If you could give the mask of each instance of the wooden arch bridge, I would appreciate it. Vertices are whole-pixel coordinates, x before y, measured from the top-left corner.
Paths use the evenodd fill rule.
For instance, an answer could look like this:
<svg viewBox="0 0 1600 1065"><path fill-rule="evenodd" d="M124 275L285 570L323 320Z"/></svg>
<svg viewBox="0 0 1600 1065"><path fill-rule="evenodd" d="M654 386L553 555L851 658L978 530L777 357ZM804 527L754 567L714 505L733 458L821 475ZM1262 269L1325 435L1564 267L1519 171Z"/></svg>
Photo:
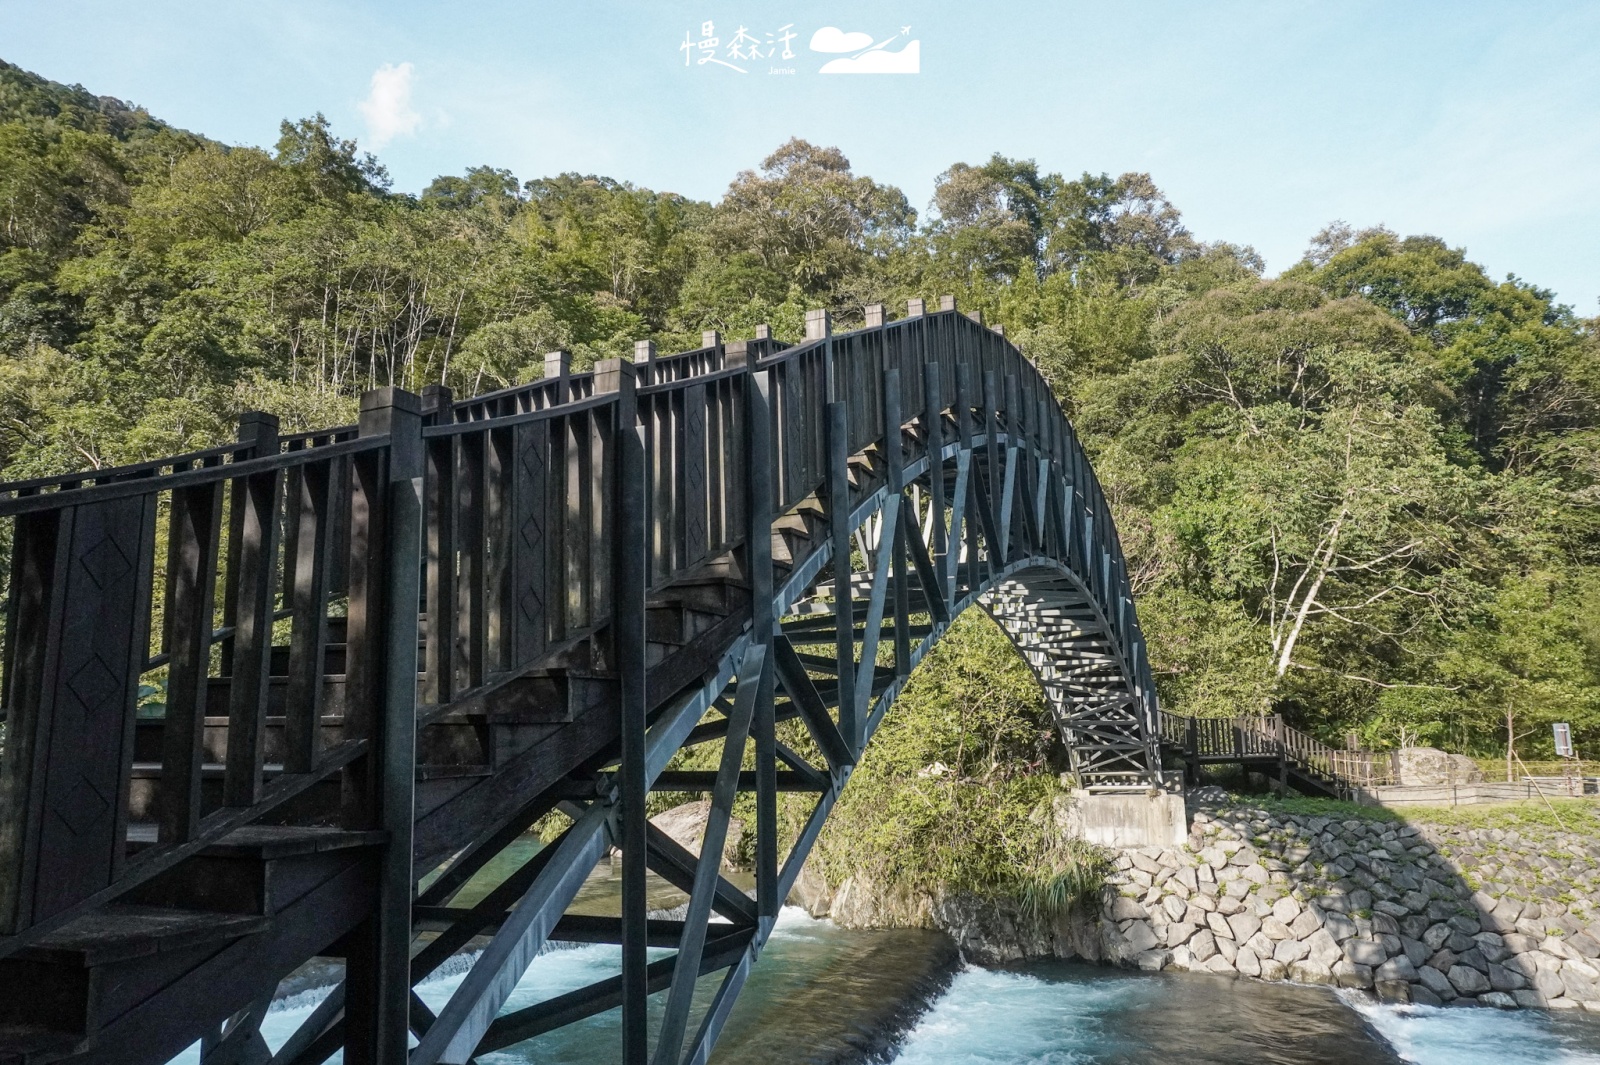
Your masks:
<svg viewBox="0 0 1600 1065"><path fill-rule="evenodd" d="M0 1063L160 1063L199 1040L205 1065L312 1065L340 1050L351 1065L457 1063L621 1006L621 1061L704 1062L842 786L908 676L957 615L977 603L1007 631L1044 688L1080 783L1093 790L1144 789L1160 781L1160 721L1122 555L1101 488L1046 382L1012 344L946 299L896 320L869 306L864 329L834 335L825 312L810 312L800 345L758 337L659 358L651 346L582 374L553 354L540 381L460 402L443 389L367 392L357 426L283 436L270 415L245 416L237 443L140 465L0 486L0 544L8 545L0 780ZM617 975L544 1002L507 1006L529 962L550 940L621 944ZM283 1046L269 1049L258 1028L281 978L317 956L342 961L342 981ZM651 790L711 795L700 858L647 822ZM733 798L755 794L755 890L739 890L719 869ZM621 851L621 908L608 918L569 912L575 895L610 847ZM450 959L471 966L436 1013L413 990ZM647 872L688 895L681 920L650 919ZM558 839L519 862L514 844L552 810L569 818ZM686 745L722 740L719 770L673 768ZM802 829L780 832L778 792L810 794ZM495 858L512 871L484 895L461 892Z"/></svg>

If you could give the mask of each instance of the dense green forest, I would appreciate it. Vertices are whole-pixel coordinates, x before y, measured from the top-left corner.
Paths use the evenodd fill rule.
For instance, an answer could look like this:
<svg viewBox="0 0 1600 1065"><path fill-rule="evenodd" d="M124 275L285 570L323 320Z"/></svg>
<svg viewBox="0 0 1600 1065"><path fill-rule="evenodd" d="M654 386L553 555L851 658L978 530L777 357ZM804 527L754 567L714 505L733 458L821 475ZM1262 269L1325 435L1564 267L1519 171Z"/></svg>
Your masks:
<svg viewBox="0 0 1600 1065"><path fill-rule="evenodd" d="M418 197L394 192L383 166L317 116L284 124L273 148L228 147L166 125L141 110L0 64L0 475L9 478L108 465L227 439L241 410L270 409L296 429L348 420L363 388L442 381L469 395L538 374L545 351L569 348L578 364L629 352L636 338L692 348L703 328L746 337L759 321L795 340L807 307L832 307L846 328L863 304L950 293L1004 327L1053 381L1091 452L1116 509L1165 705L1189 713L1276 712L1336 743L1352 730L1379 747L1421 741L1479 754L1503 752L1509 719L1524 757L1549 756L1549 721L1571 720L1586 754L1600 744L1600 358L1596 325L1515 276L1497 282L1443 239L1333 224L1313 237L1303 260L1271 280L1251 248L1197 238L1147 174L1061 176L1003 156L948 167L925 210L853 168L840 151L793 139L734 179L714 205L604 177L569 174L527 180L488 165L434 180ZM1006 743L1025 753L1035 739L996 726L988 741L950 744L957 778L979 780ZM971 678L991 669L993 639L976 629L939 658L938 669Z"/></svg>

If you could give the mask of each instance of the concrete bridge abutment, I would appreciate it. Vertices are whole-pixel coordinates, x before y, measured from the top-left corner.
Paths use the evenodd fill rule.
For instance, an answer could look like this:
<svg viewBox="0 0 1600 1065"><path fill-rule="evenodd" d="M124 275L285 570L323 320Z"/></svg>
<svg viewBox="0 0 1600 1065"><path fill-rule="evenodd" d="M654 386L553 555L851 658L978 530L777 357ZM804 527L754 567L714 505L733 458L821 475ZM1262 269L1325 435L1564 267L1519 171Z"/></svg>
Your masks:
<svg viewBox="0 0 1600 1065"><path fill-rule="evenodd" d="M1067 816L1067 832L1072 836L1100 846L1119 849L1149 847L1169 848L1182 846L1187 840L1189 827L1184 798L1181 793L1155 790L1132 793L1093 793L1079 790L1074 792L1072 805Z"/></svg>

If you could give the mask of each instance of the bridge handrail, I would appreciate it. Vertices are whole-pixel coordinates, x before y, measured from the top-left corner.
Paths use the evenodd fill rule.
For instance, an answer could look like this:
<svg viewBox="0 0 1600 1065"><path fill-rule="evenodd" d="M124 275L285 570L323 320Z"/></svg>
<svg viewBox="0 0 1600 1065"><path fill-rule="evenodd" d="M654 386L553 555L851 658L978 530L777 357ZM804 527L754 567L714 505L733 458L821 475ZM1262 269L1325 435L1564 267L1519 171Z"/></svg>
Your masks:
<svg viewBox="0 0 1600 1065"><path fill-rule="evenodd" d="M1198 757L1227 758L1284 758L1299 768L1315 773L1345 792L1392 783L1395 778L1390 755L1384 752L1352 751L1332 748L1304 732L1286 724L1281 715L1242 715L1212 718L1181 715L1164 710L1160 712L1160 728L1163 742L1183 748Z"/></svg>

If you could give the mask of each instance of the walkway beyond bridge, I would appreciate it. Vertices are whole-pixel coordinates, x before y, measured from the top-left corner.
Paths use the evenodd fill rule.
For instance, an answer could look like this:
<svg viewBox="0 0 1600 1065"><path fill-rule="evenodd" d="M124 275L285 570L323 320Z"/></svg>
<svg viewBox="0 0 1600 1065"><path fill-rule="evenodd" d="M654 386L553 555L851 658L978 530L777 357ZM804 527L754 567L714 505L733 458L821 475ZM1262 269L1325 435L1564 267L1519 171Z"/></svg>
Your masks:
<svg viewBox="0 0 1600 1065"><path fill-rule="evenodd" d="M341 1049L350 1065L459 1063L620 1006L623 1062L704 1062L841 788L910 674L962 611L978 605L997 620L1039 679L1082 787L1140 793L1160 784L1161 724L1122 553L1104 494L1047 383L1011 343L943 298L937 311L914 299L898 321L869 306L864 328L834 336L826 313L808 313L805 342L786 346L767 335L659 357L651 345L582 374L555 353L542 380L457 403L446 389L369 391L356 426L285 435L267 414L246 415L237 443L133 466L0 486L0 544L8 546L0 776L0 1063L161 1063L198 1039L206 1065L313 1065ZM532 958L552 940L621 945L616 975L544 1002L507 1005ZM342 962L342 980L285 1045L271 1052L257 1029L281 978L315 956ZM710 794L701 860L647 822L650 791ZM755 795L755 892L740 891L718 867L737 794ZM612 917L567 912L581 884L610 847L621 850L622 902ZM411 990L458 954L473 960L447 1004L435 1014ZM648 918L647 870L689 897L681 920ZM508 847L552 811L566 816L560 837L514 864ZM720 768L697 772L673 763L686 746L720 741ZM778 793L802 793L810 812L797 832L780 832ZM482 897L460 891L496 857L512 871Z"/></svg>

